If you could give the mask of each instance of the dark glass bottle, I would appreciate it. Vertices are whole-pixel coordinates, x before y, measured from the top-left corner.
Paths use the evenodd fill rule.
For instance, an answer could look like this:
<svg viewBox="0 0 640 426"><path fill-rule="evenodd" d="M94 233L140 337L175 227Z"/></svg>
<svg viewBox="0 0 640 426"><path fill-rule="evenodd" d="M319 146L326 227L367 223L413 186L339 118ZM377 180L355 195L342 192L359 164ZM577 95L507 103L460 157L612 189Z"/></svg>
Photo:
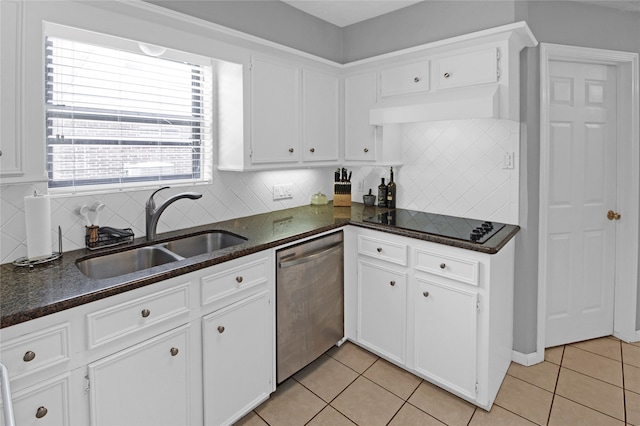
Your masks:
<svg viewBox="0 0 640 426"><path fill-rule="evenodd" d="M378 187L378 207L386 207L387 205L387 187L385 183L385 179L383 176L381 179L381 183Z"/></svg>
<svg viewBox="0 0 640 426"><path fill-rule="evenodd" d="M390 178L389 183L387 186L387 207L390 208L395 208L396 206L396 185L393 179L394 179L393 169L391 166L390 173Z"/></svg>

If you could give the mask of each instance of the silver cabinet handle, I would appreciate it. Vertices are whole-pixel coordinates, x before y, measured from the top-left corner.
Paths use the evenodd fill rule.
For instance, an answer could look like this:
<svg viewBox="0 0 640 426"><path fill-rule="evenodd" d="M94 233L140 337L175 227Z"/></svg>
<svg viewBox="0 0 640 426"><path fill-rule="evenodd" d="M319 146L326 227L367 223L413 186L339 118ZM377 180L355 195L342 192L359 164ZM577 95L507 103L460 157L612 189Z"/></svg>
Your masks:
<svg viewBox="0 0 640 426"><path fill-rule="evenodd" d="M174 357L178 355L179 351L179 349L174 347L173 346L170 350L170 352L171 356L175 356Z"/></svg>
<svg viewBox="0 0 640 426"><path fill-rule="evenodd" d="M395 286L396 282L392 280L391 282L390 280L390 285L393 286Z"/></svg>
<svg viewBox="0 0 640 426"><path fill-rule="evenodd" d="M419 77L415 77L414 80L415 83L417 83L421 80L420 79Z"/></svg>
<svg viewBox="0 0 640 426"><path fill-rule="evenodd" d="M235 280L239 283L242 283L243 281L243 277L241 276L236 276Z"/></svg>
<svg viewBox="0 0 640 426"><path fill-rule="evenodd" d="M39 419L45 417L48 412L47 408L43 407L45 406L40 406L37 410L35 416L35 417Z"/></svg>
<svg viewBox="0 0 640 426"><path fill-rule="evenodd" d="M428 291L424 291L423 294L423 295L425 298L429 296L429 292Z"/></svg>
<svg viewBox="0 0 640 426"><path fill-rule="evenodd" d="M225 331L225 327L223 326L218 326L217 329L220 334L221 334Z"/></svg>
<svg viewBox="0 0 640 426"><path fill-rule="evenodd" d="M447 79L451 76L450 73L446 72L447 73L443 73L445 74L443 75L445 79Z"/></svg>
<svg viewBox="0 0 640 426"><path fill-rule="evenodd" d="M141 312L142 317L145 318L149 317L150 315L150 310L148 309L143 309Z"/></svg>
<svg viewBox="0 0 640 426"><path fill-rule="evenodd" d="M27 351L24 355L23 357L23 361L25 362L29 362L33 360L36 356L35 352L31 351Z"/></svg>
<svg viewBox="0 0 640 426"><path fill-rule="evenodd" d="M444 263L442 263L438 266L442 269L445 269L446 268L446 264Z"/></svg>

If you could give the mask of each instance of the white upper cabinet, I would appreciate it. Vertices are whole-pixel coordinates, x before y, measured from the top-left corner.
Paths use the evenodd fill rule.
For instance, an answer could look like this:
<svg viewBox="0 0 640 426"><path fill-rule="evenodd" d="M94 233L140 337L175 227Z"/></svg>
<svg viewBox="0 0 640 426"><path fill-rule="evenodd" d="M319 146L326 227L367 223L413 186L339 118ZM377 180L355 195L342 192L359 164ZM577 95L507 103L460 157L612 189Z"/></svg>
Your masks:
<svg viewBox="0 0 640 426"><path fill-rule="evenodd" d="M380 96L385 97L397 95L425 92L429 91L429 61L426 60L418 62L381 70L380 75Z"/></svg>
<svg viewBox="0 0 640 426"><path fill-rule="evenodd" d="M369 111L377 99L377 72L368 72L346 76L344 82L345 110L345 161L376 161L376 127L370 124Z"/></svg>
<svg viewBox="0 0 640 426"><path fill-rule="evenodd" d="M300 97L299 86L299 68L270 58L254 56L251 61L251 164L299 162L300 156L298 148L299 134L299 101Z"/></svg>
<svg viewBox="0 0 640 426"><path fill-rule="evenodd" d="M436 77L436 85L438 89L450 88L488 83L494 83L498 81L498 48L492 47L471 52L443 58L434 61L434 70Z"/></svg>
<svg viewBox="0 0 640 426"><path fill-rule="evenodd" d="M320 162L324 161L337 162L339 158L339 136L338 132L339 114L339 80L337 75L306 69L302 70L302 127L303 137L302 156L304 162Z"/></svg>

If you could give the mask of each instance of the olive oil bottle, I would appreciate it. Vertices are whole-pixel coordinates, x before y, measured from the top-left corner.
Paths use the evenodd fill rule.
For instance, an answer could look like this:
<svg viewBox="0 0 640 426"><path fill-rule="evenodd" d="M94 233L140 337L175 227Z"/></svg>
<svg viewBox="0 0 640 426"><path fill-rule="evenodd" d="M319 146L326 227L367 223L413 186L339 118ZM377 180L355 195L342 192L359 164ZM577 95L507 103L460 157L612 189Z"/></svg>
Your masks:
<svg viewBox="0 0 640 426"><path fill-rule="evenodd" d="M396 184L394 181L394 176L393 169L391 166L390 171L390 176L389 183L387 186L387 202L386 206L389 208L395 208L396 206Z"/></svg>
<svg viewBox="0 0 640 426"><path fill-rule="evenodd" d="M381 179L381 183L378 187L378 207L386 207L387 205L387 186L385 183L385 179L383 176Z"/></svg>

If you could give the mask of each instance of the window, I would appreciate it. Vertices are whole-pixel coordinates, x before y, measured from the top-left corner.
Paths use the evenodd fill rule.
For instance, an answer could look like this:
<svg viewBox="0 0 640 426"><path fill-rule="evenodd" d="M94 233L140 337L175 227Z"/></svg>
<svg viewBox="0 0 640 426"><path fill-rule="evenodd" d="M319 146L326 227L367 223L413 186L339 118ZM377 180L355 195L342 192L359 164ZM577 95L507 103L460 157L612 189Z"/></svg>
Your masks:
<svg viewBox="0 0 640 426"><path fill-rule="evenodd" d="M77 190L149 185L158 182L193 182L206 181L211 178L212 161L211 110L213 93L211 60L178 52L173 54L179 59L171 58L166 49L91 33L90 41L98 40L103 43L96 44L71 38L48 35L45 42L46 60L46 127L49 188L63 192L73 192Z"/></svg>

